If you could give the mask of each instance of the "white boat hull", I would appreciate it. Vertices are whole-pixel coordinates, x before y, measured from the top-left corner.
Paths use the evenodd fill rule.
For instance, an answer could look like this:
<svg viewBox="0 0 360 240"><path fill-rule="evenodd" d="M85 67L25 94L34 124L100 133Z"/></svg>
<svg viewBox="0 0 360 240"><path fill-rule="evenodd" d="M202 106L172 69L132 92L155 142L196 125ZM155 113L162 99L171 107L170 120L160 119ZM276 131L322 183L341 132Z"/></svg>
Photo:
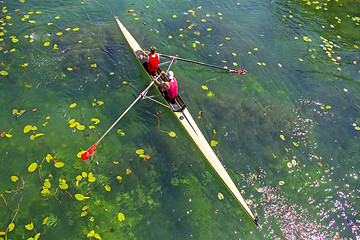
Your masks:
<svg viewBox="0 0 360 240"><path fill-rule="evenodd" d="M176 101L179 107L174 107L173 104L168 102L174 113L178 119L195 143L201 151L210 164L227 187L236 199L241 205L252 219L257 226L258 217L254 215L247 204L229 175L209 144L206 139L201 132L179 95ZM119 20L116 16L115 18L124 36L132 49L134 53L142 49L141 47L133 37Z"/></svg>

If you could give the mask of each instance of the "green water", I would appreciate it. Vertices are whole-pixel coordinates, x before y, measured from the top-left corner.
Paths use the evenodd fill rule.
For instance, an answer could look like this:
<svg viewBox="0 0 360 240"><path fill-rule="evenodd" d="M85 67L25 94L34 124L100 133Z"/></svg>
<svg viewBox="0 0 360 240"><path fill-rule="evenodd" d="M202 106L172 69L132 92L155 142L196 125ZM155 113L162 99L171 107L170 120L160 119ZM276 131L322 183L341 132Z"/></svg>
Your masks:
<svg viewBox="0 0 360 240"><path fill-rule="evenodd" d="M352 0L286 1L141 1L25 1L1 1L0 110L0 132L8 135L0 138L0 231L3 239L28 239L40 233L40 239L86 239L89 233L91 238L112 239L355 239L359 234L359 169L358 165L360 120L359 113L359 44L360 3ZM148 78L127 45L114 19L116 14L143 47L156 45L159 52L216 65L248 70L246 76L177 61L171 67L179 83L180 92L194 118L208 140L218 142L214 149L246 200L251 200L251 210L261 218L258 229L235 201L176 119L169 110L148 100L140 101L101 142L91 159L84 162L76 156L80 151L89 149L148 84ZM46 178L50 182L49 195L41 194ZM84 126L84 131L70 126L70 119ZM81 201L75 198L76 193L90 198ZM141 157L135 152L140 149L150 158ZM38 166L32 173L29 168L33 162ZM125 220L119 222L118 213L124 214ZM218 193L224 193L224 200L218 200ZM168 136L171 131L177 133L175 138ZM67 188L58 180L66 179ZM27 125L34 127L24 134ZM7 226L15 224L11 232ZM154 88L148 94L157 94ZM91 172L95 179L86 176Z"/></svg>

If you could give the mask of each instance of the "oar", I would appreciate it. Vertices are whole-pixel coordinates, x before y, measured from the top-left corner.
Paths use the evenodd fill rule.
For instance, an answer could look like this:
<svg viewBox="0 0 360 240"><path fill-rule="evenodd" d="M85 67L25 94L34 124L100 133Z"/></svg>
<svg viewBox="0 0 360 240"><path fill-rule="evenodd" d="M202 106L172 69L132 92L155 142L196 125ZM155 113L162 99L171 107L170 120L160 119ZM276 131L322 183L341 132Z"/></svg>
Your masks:
<svg viewBox="0 0 360 240"><path fill-rule="evenodd" d="M151 82L143 92L141 92L134 102L126 109L123 113L112 125L101 137L98 141L94 144L85 152L81 155L81 157L82 161L86 160L88 157L92 155L95 150L97 145L107 134L120 120L133 106L139 99L143 97L154 83L154 81L151 81Z"/></svg>
<svg viewBox="0 0 360 240"><path fill-rule="evenodd" d="M175 59L183 61L197 64L201 65L215 68L228 71L232 73L246 74L246 70L240 69L229 69L222 67L217 66L205 63L195 61L182 58L174 56L171 56L163 54L158 54L161 56L166 57L171 59Z"/></svg>

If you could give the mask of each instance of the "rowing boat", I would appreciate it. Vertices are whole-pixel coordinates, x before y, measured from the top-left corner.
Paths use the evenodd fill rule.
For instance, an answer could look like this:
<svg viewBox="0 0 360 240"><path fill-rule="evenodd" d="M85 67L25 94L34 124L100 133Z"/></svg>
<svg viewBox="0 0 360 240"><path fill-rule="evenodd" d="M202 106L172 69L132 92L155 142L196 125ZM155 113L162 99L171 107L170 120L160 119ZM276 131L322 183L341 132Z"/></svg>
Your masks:
<svg viewBox="0 0 360 240"><path fill-rule="evenodd" d="M227 187L236 199L245 210L252 219L255 224L258 225L259 218L252 213L252 212L229 175L209 144L205 138L197 125L188 110L188 109L179 94L175 99L171 100L167 100L165 99L175 115L206 158L210 164ZM135 55L139 51L143 50L142 48L134 38L124 26L117 17L115 17L116 21L122 32L126 40L133 51ZM149 77L152 82L150 75L149 76ZM160 69L158 71L160 74Z"/></svg>

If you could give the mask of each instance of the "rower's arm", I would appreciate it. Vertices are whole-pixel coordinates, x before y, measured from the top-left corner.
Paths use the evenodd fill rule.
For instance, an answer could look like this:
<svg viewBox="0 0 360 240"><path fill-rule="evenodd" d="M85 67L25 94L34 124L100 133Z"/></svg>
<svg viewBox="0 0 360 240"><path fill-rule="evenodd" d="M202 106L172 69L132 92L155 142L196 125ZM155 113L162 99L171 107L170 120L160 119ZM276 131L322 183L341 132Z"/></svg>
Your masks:
<svg viewBox="0 0 360 240"><path fill-rule="evenodd" d="M160 78L163 73L162 71L156 78L151 77L153 78L152 79L156 84L157 85L159 86L161 84L158 80L158 78Z"/></svg>
<svg viewBox="0 0 360 240"><path fill-rule="evenodd" d="M153 78L153 81L157 84L155 85L160 85L160 82L156 79L158 78Z"/></svg>

